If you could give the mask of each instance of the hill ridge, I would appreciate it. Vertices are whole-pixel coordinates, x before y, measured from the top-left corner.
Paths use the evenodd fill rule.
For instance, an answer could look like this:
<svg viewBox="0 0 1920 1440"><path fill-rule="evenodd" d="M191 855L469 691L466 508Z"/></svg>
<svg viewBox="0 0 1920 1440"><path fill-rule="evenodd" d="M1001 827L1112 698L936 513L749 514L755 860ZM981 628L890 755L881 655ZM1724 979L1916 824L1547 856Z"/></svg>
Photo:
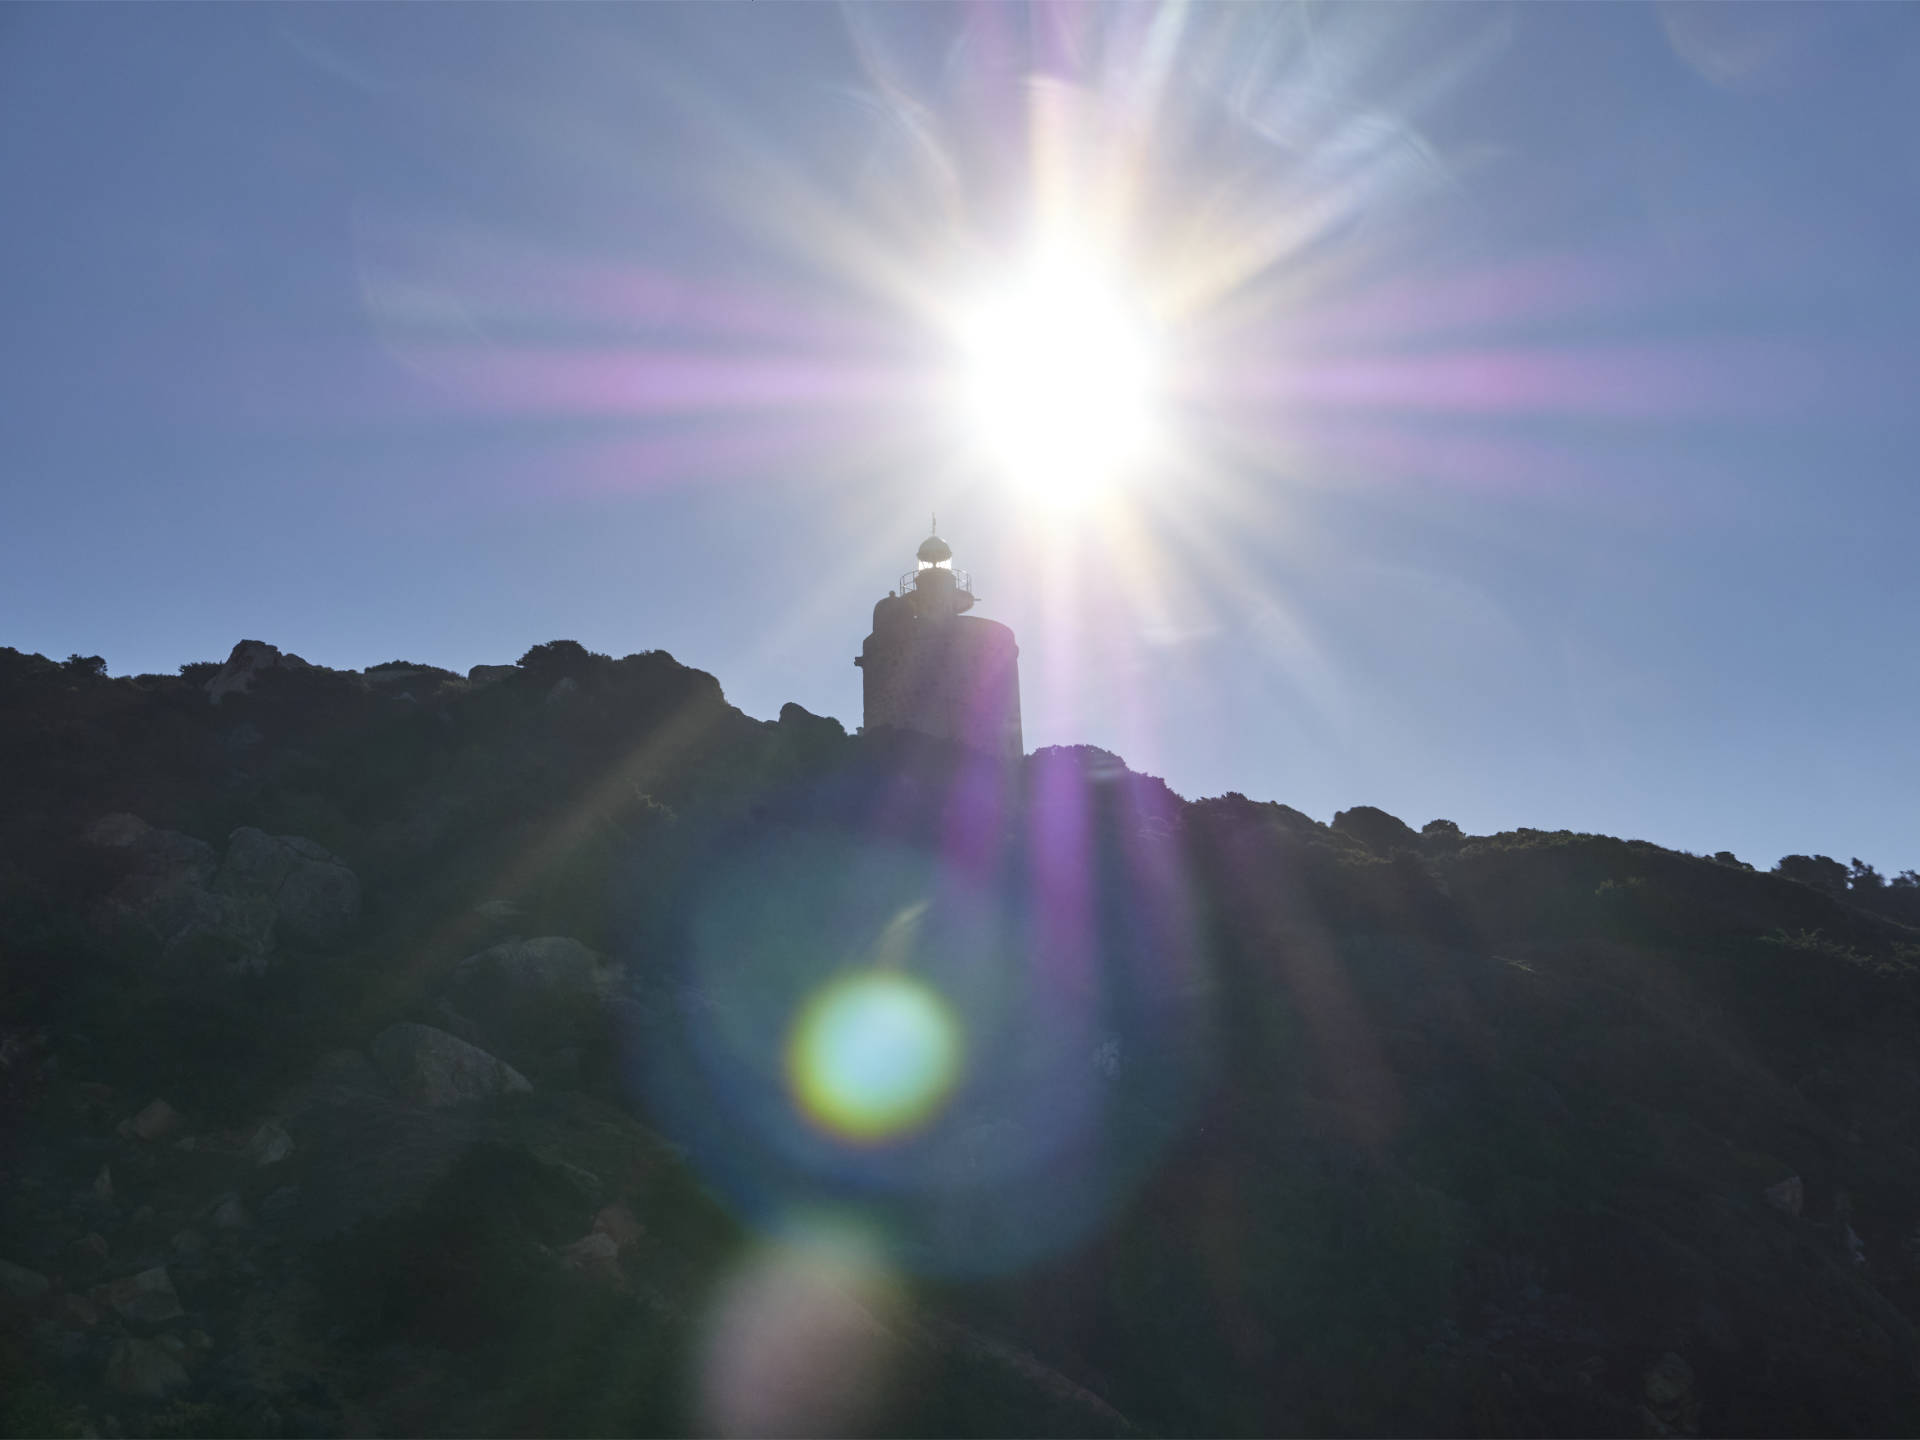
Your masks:
<svg viewBox="0 0 1920 1440"><path fill-rule="evenodd" d="M465 675L399 661L335 672L249 640L223 663L134 678L0 648L0 936L6 941L0 1349L10 1430L296 1433L746 1428L991 1433L1281 1432L1890 1433L1920 1423L1920 933L1913 880L1792 856L1773 871L1601 835L1523 829L1482 836L1356 804L1325 822L1235 793L1190 800L1094 746L1045 747L1014 763L894 732L859 736L794 704L762 722L727 703L718 680L655 650L615 659L560 640ZM958 1035L959 1080L897 1141L853 1144L805 1104L780 1056L820 988L875 968L913 976ZM772 1391L774 1410L715 1410L715 1384L802 1332L850 1386ZM865 1237L852 1250L793 1227L824 1209ZM771 1296L791 1293L829 1318L790 1335Z"/></svg>

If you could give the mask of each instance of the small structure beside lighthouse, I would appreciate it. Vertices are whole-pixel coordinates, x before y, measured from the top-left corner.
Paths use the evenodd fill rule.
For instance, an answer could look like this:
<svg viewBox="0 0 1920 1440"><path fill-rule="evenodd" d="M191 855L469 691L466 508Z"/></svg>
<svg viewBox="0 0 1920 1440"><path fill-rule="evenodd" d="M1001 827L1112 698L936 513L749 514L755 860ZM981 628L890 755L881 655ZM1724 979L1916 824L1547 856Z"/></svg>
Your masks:
<svg viewBox="0 0 1920 1440"><path fill-rule="evenodd" d="M918 548L916 569L901 577L899 588L874 605L872 629L854 663L864 671L864 731L894 729L918 732L1012 758L1023 754L1018 675L1018 647L1010 627L965 613L976 603L969 574L953 567L951 547L937 535L936 529Z"/></svg>

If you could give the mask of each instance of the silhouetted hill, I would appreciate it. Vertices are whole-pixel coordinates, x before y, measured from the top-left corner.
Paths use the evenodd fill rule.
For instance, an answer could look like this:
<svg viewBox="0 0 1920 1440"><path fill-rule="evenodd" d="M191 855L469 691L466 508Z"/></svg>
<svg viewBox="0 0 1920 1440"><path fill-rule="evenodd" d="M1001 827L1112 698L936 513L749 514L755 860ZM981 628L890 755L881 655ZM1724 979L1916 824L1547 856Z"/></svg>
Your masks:
<svg viewBox="0 0 1920 1440"><path fill-rule="evenodd" d="M1046 749L1013 764L896 733L856 737L792 704L764 723L728 705L716 680L657 651L613 659L561 640L465 676L403 661L333 672L248 640L224 663L116 680L96 658L0 654L0 914L4 1183L0 1185L0 1418L12 1433L309 1434L550 1432L1884 1434L1920 1429L1920 880L1795 856L1773 871L1601 836L1525 830L1484 837L1358 805L1330 823L1235 794L1189 802L1098 749ZM804 1019L851 976L919 984L956 1077L891 1130L806 1068ZM924 1057L841 1033L853 1084L884 1087Z"/></svg>

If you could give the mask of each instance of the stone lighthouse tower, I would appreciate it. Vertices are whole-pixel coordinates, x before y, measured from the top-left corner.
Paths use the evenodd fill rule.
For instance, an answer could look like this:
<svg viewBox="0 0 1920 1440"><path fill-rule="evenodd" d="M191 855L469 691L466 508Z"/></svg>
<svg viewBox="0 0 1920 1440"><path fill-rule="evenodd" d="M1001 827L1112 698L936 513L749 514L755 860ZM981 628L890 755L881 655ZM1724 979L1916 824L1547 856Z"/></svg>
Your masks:
<svg viewBox="0 0 1920 1440"><path fill-rule="evenodd" d="M916 569L903 576L899 588L875 604L871 632L853 663L864 671L864 730L908 729L1013 758L1023 754L1016 643L1013 633L1006 625L965 614L976 603L968 574L953 568L951 547L934 532L918 547Z"/></svg>

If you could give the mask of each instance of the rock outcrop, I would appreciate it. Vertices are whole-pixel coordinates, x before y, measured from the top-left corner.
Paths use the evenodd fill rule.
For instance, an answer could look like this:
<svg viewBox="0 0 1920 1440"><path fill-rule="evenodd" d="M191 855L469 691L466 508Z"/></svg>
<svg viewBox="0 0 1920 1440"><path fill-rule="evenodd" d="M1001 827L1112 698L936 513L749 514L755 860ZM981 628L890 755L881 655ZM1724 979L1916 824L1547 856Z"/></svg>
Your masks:
<svg viewBox="0 0 1920 1440"><path fill-rule="evenodd" d="M205 842L179 832L157 828L132 814L114 813L93 824L85 836L90 845L121 860L122 874L99 906L99 919L106 930L160 943L167 958L209 958L242 969L260 969L283 943L302 949L324 949L340 943L359 922L362 892L357 875L338 857L306 837L273 835L245 826L231 835L224 859Z"/></svg>
<svg viewBox="0 0 1920 1440"><path fill-rule="evenodd" d="M254 640L240 640L234 647L225 663L204 685L211 704L219 704L225 696L235 693L248 693L257 675L263 671L276 669L301 670L313 668L298 655L283 652L271 644Z"/></svg>
<svg viewBox="0 0 1920 1440"><path fill-rule="evenodd" d="M388 1027L373 1039L371 1057L389 1086L400 1096L419 1105L438 1108L532 1089L525 1077L497 1057L440 1029L403 1021Z"/></svg>
<svg viewBox="0 0 1920 1440"><path fill-rule="evenodd" d="M272 905L281 939L304 948L323 949L342 940L360 919L361 889L357 876L341 859L313 841L300 836L273 836L253 827L240 827L230 837L227 854L213 882L216 892L242 900L263 899Z"/></svg>

